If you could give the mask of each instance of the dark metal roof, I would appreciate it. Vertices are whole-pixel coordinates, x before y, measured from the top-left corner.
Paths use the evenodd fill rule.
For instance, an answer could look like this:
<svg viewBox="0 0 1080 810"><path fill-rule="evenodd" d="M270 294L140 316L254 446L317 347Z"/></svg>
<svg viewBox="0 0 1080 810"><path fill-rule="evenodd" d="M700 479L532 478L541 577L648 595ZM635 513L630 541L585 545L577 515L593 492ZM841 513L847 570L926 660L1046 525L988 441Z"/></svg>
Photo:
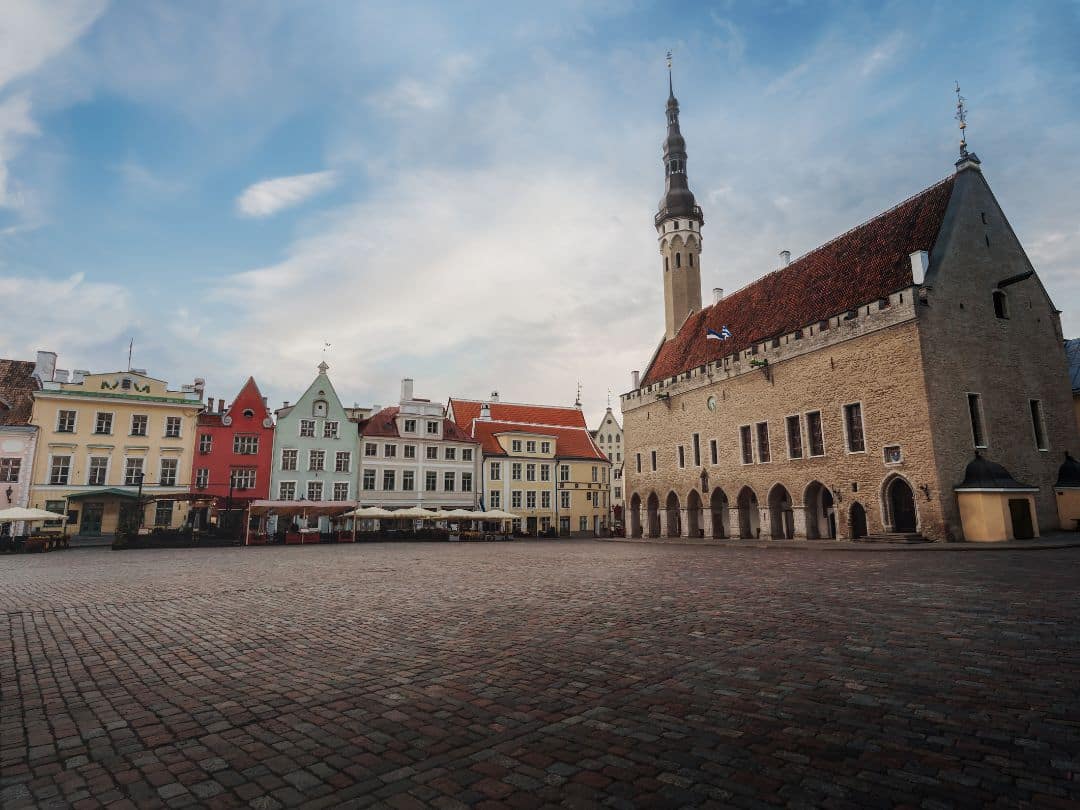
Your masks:
<svg viewBox="0 0 1080 810"><path fill-rule="evenodd" d="M679 106L669 83L669 96L666 107L668 129L663 151L663 162L665 169L665 194L660 200L658 213L655 219L656 225L671 217L691 217L699 222L703 222L701 210L697 205L693 194L689 188L686 170L687 157L685 140L681 133L679 122Z"/></svg>
<svg viewBox="0 0 1080 810"><path fill-rule="evenodd" d="M1059 469L1058 478L1054 488L1080 488L1080 462L1075 459L1066 451L1065 456L1065 460Z"/></svg>
<svg viewBox="0 0 1080 810"><path fill-rule="evenodd" d="M959 490L1000 490L1004 489L1023 490L1030 490L1034 488L1016 481L1004 466L983 457L976 450L975 458L967 465L963 482L954 489Z"/></svg>

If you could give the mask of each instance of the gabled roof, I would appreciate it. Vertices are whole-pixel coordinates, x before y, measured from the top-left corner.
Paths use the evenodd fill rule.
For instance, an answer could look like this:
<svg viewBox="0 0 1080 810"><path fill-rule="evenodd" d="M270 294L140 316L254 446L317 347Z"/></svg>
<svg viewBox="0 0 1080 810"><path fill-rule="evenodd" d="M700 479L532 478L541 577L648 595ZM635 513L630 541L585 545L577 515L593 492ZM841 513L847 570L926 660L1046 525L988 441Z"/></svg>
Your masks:
<svg viewBox="0 0 1080 810"><path fill-rule="evenodd" d="M1065 341L1065 346L1072 392L1076 393L1080 393L1080 338L1076 338Z"/></svg>
<svg viewBox="0 0 1080 810"><path fill-rule="evenodd" d="M397 428L396 418L400 411L400 406L390 406L379 411L360 423L359 432L362 437L376 437L399 438L400 434ZM443 441L450 441L474 443L478 442L448 418L443 418ZM430 437L425 438L430 441Z"/></svg>
<svg viewBox="0 0 1080 810"><path fill-rule="evenodd" d="M596 446L588 429L583 427L573 427L495 420L477 420L473 422L471 429L473 436L480 441L485 455L507 456L496 436L500 434L517 432L550 437L555 440L556 457L560 458L608 461L607 456Z"/></svg>
<svg viewBox="0 0 1080 810"><path fill-rule="evenodd" d="M675 337L661 344L641 383L645 386L740 351L770 338L786 334L882 298L913 284L909 255L914 251L933 249L956 179L954 174L883 213L741 289L688 318ZM725 341L707 340L706 329L720 331L725 325L733 336Z"/></svg>
<svg viewBox="0 0 1080 810"><path fill-rule="evenodd" d="M222 420L224 416L232 414L233 409L239 406L250 407L260 418L260 422L264 419L272 417L272 411L264 401L259 388L253 377L249 377L226 410L212 412L208 411L199 413L197 420L197 425L205 427L224 427Z"/></svg>
<svg viewBox="0 0 1080 810"><path fill-rule="evenodd" d="M571 406L536 405L499 402L489 402L491 419L513 422L587 428L583 412L578 408ZM457 425L468 430L473 421L480 416L482 401L454 398L450 398L448 409Z"/></svg>
<svg viewBox="0 0 1080 810"><path fill-rule="evenodd" d="M37 381L32 377L36 364L32 361L24 361L0 359L0 425L25 425L29 423L33 402L32 394L37 388Z"/></svg>

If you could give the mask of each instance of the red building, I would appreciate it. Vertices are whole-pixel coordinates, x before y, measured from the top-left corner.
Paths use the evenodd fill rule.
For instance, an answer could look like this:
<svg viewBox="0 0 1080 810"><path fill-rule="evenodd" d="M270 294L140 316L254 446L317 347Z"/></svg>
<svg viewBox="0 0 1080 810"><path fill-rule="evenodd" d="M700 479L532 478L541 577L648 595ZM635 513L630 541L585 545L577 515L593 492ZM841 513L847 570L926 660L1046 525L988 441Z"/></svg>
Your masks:
<svg viewBox="0 0 1080 810"><path fill-rule="evenodd" d="M224 399L219 401L215 410L215 400L208 397L207 410L199 415L197 425L192 477L192 495L209 502L201 505L198 517L205 526L211 514L220 510L245 508L249 500L268 499L273 449L274 425L272 415L253 378L249 378L232 403L227 406Z"/></svg>

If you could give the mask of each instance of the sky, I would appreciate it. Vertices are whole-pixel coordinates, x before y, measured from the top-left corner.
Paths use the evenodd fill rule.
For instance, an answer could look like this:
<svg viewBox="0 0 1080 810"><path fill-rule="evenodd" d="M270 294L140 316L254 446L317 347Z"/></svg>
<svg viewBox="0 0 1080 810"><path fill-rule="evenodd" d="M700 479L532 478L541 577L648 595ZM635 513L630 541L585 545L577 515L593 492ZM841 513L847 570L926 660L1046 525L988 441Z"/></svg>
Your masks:
<svg viewBox="0 0 1080 810"><path fill-rule="evenodd" d="M969 144L1062 316L1066 336L1080 334L1080 3L647 2L550 0L544 3L361 2L5 0L0 32L0 356L31 359L39 348L58 352L60 368L122 370L133 339L133 364L177 386L203 376L210 396L231 398L251 374L274 405L299 398L324 358L345 405L396 404L402 376L414 377L418 397L460 396L570 405L580 381L586 415L594 425L648 361L663 332L662 268L652 221L663 186L667 50L672 50L691 187L704 211L702 286L734 290L775 268L780 249L798 256L948 175L958 154L953 81L959 81L969 108Z"/></svg>

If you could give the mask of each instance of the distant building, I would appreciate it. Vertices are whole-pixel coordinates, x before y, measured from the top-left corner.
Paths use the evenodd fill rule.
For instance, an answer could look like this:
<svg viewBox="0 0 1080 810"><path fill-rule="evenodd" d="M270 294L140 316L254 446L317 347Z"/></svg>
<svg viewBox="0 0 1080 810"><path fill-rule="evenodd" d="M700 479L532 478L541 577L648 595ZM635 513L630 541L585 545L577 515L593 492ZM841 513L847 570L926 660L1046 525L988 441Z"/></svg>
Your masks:
<svg viewBox="0 0 1080 810"><path fill-rule="evenodd" d="M78 537L91 538L113 535L119 528L157 527L175 528L186 522L197 414L202 410L203 382L200 378L176 391L139 369L98 374L76 370L70 376L59 370L34 393L31 422L38 430L31 497L34 507L56 512L66 511Z"/></svg>
<svg viewBox="0 0 1080 810"><path fill-rule="evenodd" d="M389 509L412 507L451 509L474 509L477 505L480 480L481 458L479 442L445 417L442 404L415 397L413 379L402 379L400 405L381 409L360 424L360 485L358 500L361 506L376 506Z"/></svg>
<svg viewBox="0 0 1080 810"><path fill-rule="evenodd" d="M597 536L609 532L609 488L611 463L593 440L579 407L569 407L502 403L494 393L489 401L450 398L446 413L465 433L480 441L483 451L482 495L486 509L501 509L520 516L519 528L532 535L555 532L560 536Z"/></svg>
<svg viewBox="0 0 1080 810"><path fill-rule="evenodd" d="M38 351L36 361L25 361L0 359L0 509L29 506L33 468L38 432L37 427L30 423L33 406L33 392L39 389L44 380L52 381L56 363L56 353ZM22 523L0 523L0 534L23 534L27 527Z"/></svg>
<svg viewBox="0 0 1080 810"><path fill-rule="evenodd" d="M609 524L613 527L622 526L624 517L623 494L623 430L609 405L598 428L592 432L595 442L611 463L609 504Z"/></svg>
<svg viewBox="0 0 1080 810"><path fill-rule="evenodd" d="M1066 351L1073 402L1074 411L1078 429L1080 431L1080 337L1066 341Z"/></svg>
<svg viewBox="0 0 1080 810"><path fill-rule="evenodd" d="M191 479L191 493L200 500L195 502L196 522L205 526L211 514L224 509L243 509L249 501L269 498L275 421L254 379L249 378L230 405L224 399L208 398L207 410L198 416Z"/></svg>

